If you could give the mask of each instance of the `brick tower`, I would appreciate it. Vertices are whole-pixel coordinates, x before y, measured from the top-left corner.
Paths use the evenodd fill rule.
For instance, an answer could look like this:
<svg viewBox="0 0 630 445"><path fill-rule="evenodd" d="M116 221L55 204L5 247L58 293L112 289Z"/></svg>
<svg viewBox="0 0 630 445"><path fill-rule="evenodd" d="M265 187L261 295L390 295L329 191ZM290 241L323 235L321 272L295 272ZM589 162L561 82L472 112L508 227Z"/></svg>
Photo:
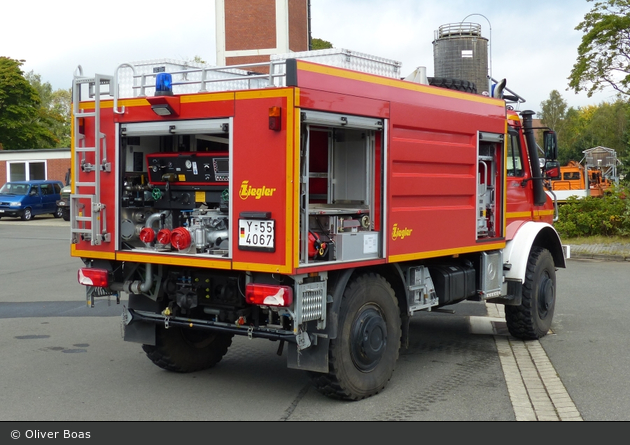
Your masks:
<svg viewBox="0 0 630 445"><path fill-rule="evenodd" d="M271 54L305 51L309 49L310 34L309 27L310 0L216 0L216 24L217 66L264 62L269 60Z"/></svg>

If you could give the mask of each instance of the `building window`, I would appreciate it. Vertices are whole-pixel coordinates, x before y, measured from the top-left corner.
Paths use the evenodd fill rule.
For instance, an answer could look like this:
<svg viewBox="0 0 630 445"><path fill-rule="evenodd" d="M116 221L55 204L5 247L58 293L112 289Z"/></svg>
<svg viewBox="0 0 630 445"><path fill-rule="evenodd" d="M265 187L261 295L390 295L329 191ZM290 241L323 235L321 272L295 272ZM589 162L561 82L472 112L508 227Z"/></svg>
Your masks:
<svg viewBox="0 0 630 445"><path fill-rule="evenodd" d="M46 161L18 161L16 162L8 162L8 177L9 181L46 180Z"/></svg>

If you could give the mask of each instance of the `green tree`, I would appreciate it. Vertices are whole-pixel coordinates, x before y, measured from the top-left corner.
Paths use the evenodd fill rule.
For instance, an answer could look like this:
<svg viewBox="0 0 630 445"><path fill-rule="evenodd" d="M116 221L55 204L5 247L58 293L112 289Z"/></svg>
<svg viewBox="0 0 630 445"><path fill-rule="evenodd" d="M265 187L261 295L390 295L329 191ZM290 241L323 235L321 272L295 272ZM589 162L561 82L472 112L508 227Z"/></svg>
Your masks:
<svg viewBox="0 0 630 445"><path fill-rule="evenodd" d="M569 77L569 87L576 92L586 91L589 98L595 92L600 90L609 85L621 94L630 95L630 0L606 0L596 2L590 12L585 15L584 19L575 29L584 33L578 51L578 57Z"/></svg>
<svg viewBox="0 0 630 445"><path fill-rule="evenodd" d="M311 49L314 50L326 49L333 48L333 44L330 42L317 38L313 38L311 41Z"/></svg>
<svg viewBox="0 0 630 445"><path fill-rule="evenodd" d="M70 127L71 89L53 91L51 84L48 82L42 83L40 75L31 71L24 76L37 91L40 98L39 123L48 128L54 136L57 142L54 146L47 147L43 146L40 148L65 148L70 146Z"/></svg>
<svg viewBox="0 0 630 445"><path fill-rule="evenodd" d="M559 138L562 132L561 128L565 118L567 110L567 103L556 89L550 92L549 98L540 104L542 110L539 114L542 124L551 128L557 133Z"/></svg>
<svg viewBox="0 0 630 445"><path fill-rule="evenodd" d="M41 101L37 91L25 77L21 68L23 61L0 56L0 144L3 149L11 150L53 147L57 143L57 139L47 126L41 123Z"/></svg>
<svg viewBox="0 0 630 445"><path fill-rule="evenodd" d="M576 108L571 107L567 110L563 127L563 133L561 138L559 138L559 161L561 165L565 165L572 160L580 162L583 157L583 150L592 148L591 141L585 136L590 120L591 116L594 112L595 108L594 106Z"/></svg>
<svg viewBox="0 0 630 445"><path fill-rule="evenodd" d="M563 166L571 160L580 161L584 158L584 150L601 146L615 150L618 159L624 164L618 167L618 174L624 175L630 180L630 151L627 144L630 139L630 104L619 98L613 103L604 102L600 104L568 109L561 127L563 131L559 138L559 161Z"/></svg>

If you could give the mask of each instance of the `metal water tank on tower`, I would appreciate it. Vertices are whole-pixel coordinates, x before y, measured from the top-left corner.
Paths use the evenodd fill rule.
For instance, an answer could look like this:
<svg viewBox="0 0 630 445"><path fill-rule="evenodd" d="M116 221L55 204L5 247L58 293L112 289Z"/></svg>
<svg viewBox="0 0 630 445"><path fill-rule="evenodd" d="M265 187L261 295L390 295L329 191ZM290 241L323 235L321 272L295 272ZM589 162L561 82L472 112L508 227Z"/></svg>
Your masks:
<svg viewBox="0 0 630 445"><path fill-rule="evenodd" d="M489 92L488 65L488 39L481 36L481 25L467 22L442 25L435 33L435 38L433 42L434 52L434 77L449 78L469 81L474 83L479 94L485 91Z"/></svg>

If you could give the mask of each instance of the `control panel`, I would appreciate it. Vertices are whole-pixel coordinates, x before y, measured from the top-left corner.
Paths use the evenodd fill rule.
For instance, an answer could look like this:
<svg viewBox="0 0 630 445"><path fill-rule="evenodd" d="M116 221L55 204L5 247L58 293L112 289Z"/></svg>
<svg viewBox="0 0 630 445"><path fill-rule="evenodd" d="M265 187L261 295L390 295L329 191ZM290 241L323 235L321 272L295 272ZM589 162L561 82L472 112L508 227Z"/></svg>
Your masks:
<svg viewBox="0 0 630 445"><path fill-rule="evenodd" d="M194 186L225 185L229 180L229 160L228 153L211 153L184 152L180 153L153 153L147 155L147 171L151 185L163 185Z"/></svg>

